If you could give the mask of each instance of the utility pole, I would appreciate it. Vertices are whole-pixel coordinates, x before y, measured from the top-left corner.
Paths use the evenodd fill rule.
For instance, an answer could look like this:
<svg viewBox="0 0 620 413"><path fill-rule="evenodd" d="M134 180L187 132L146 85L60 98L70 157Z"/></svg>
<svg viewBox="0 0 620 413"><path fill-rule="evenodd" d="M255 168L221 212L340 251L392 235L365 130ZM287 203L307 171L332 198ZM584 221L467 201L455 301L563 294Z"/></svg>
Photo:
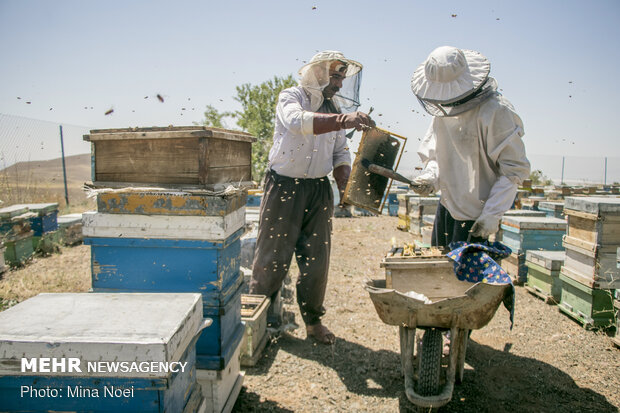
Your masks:
<svg viewBox="0 0 620 413"><path fill-rule="evenodd" d="M605 157L604 160L604 186L606 186L607 170L607 157Z"/></svg>
<svg viewBox="0 0 620 413"><path fill-rule="evenodd" d="M69 205L69 201L67 185L66 165L65 164L64 144L63 137L63 129L61 124L60 127L60 139L61 145L62 159L63 175L64 183L65 199L67 207Z"/></svg>
<svg viewBox="0 0 620 413"><path fill-rule="evenodd" d="M564 174L564 168L565 162L565 158L563 155L562 160L561 177L561 185L564 185L564 178L563 180Z"/></svg>

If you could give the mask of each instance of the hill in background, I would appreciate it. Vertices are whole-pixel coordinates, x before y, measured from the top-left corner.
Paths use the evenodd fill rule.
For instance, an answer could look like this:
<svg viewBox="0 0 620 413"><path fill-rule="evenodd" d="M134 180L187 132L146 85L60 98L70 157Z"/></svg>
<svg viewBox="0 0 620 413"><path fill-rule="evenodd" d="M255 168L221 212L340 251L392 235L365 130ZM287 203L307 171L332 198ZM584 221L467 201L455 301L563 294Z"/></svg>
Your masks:
<svg viewBox="0 0 620 413"><path fill-rule="evenodd" d="M58 202L60 208L82 210L91 209L92 201L87 200L85 193L82 188L84 183L91 180L91 154L81 154L66 157L65 161L67 176L67 184L70 208L66 208L62 162L62 158L41 161L19 162L0 171L0 207L21 203Z"/></svg>

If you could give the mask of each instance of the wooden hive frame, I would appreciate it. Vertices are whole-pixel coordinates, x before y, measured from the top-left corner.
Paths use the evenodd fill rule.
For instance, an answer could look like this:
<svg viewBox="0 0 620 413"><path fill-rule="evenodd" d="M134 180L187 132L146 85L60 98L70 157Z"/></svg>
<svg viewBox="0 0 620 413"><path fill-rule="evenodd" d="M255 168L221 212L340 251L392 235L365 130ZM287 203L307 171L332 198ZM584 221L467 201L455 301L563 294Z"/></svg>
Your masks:
<svg viewBox="0 0 620 413"><path fill-rule="evenodd" d="M391 185L391 180L385 177L370 173L362 164L362 159L366 159L370 162L386 168L396 170L400 162L407 138L383 129L375 127L364 131L358 149L344 194L343 201L348 204L359 207L380 215L381 213Z"/></svg>

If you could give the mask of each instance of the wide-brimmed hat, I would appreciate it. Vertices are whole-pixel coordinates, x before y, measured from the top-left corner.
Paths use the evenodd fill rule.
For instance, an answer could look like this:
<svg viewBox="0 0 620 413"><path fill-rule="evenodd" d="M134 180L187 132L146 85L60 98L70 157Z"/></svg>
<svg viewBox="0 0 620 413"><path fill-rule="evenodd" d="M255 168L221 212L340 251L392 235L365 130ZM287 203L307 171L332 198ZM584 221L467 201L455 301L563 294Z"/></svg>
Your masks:
<svg viewBox="0 0 620 413"><path fill-rule="evenodd" d="M363 66L358 62L351 59L345 58L342 52L338 51L331 51L329 50L320 52L314 55L310 61L299 69L299 75L303 76L304 72L308 70L312 66L318 63L332 61L339 61L344 63L348 66L344 77L352 76L362 70Z"/></svg>
<svg viewBox="0 0 620 413"><path fill-rule="evenodd" d="M412 78L411 85L414 94L420 99L430 102L444 104L452 103L464 98L479 89L488 78L490 70L490 64L486 57L479 52L448 46L443 46L435 49L421 65L415 71Z"/></svg>

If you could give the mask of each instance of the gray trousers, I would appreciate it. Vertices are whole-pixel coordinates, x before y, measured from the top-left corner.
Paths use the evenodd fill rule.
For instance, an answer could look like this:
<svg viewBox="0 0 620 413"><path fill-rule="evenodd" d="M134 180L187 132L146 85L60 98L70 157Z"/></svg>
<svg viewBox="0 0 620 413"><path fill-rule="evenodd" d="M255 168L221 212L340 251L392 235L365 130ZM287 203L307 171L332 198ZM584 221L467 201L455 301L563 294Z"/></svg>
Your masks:
<svg viewBox="0 0 620 413"><path fill-rule="evenodd" d="M262 294L274 298L279 290L288 271L292 256L295 255L300 272L296 284L297 299L304 322L308 325L317 324L325 313L323 305L327 283L331 243L332 219L334 207L334 195L328 178L307 179L291 178L279 175L269 169L265 177L264 193L260 208L259 226L253 266L253 271L249 289L250 294Z"/></svg>

